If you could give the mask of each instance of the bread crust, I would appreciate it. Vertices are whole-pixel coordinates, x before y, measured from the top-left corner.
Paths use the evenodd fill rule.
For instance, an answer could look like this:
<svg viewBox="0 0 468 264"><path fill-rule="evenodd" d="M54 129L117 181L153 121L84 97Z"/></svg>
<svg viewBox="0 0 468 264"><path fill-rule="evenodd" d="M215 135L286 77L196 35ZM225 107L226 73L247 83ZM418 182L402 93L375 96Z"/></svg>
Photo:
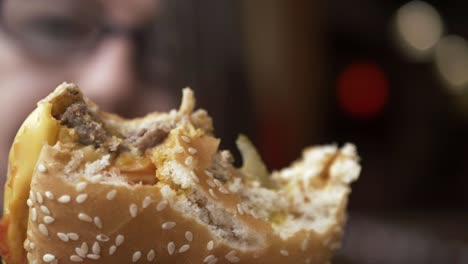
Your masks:
<svg viewBox="0 0 468 264"><path fill-rule="evenodd" d="M97 242L100 248L98 261L85 257L81 263L132 263L134 252L141 252L139 263L148 263L148 254L153 249L156 257L152 263L209 263L211 259L218 259L217 263L283 263L287 262L296 263L320 263L329 258L333 250L329 245L340 239L344 214L340 213L337 217L336 226L332 227L329 232L320 235L310 230L303 230L285 241L273 232L265 232L261 234L267 242L263 248L244 251L231 247L213 235L206 226L187 216L173 207L174 201L165 199L161 194L161 186L155 185L116 186L111 184L93 183L83 179L77 182L86 184L85 190L76 191L77 184L71 184L63 179L63 172L53 164L57 162L52 148L45 146L38 161L48 169L44 172L35 171L30 191L43 196L43 203L35 202L29 211L36 210L36 222L29 218L28 229L28 238L25 244L30 262L37 260L41 261L45 254L51 254L62 263L69 263L72 256L77 256L76 249L87 243L88 254L92 254L92 246ZM56 234L76 233L80 239L65 242ZM118 247L112 256L108 253L115 244L118 235L124 236L124 242ZM70 196L70 202L65 204L59 202L59 198L66 195ZM85 214L92 218L91 222L80 220L79 214ZM88 196L85 202L77 203L77 197L84 194ZM137 209L136 217L132 217L130 207L135 204ZM107 194L116 190L116 195L111 201L106 198ZM54 222L47 225L44 221L47 216L53 217ZM96 237L102 234L110 239L107 241L100 241ZM47 227L47 235L40 231L39 224ZM95 217L99 217L103 227L96 226ZM145 199L150 199L151 203L144 209L143 206ZM191 232L193 237L191 241L187 239L186 232ZM51 193L55 199L47 199L46 193ZM44 205L50 213L44 213L41 209ZM171 255L171 251L170 242L174 243L174 250ZM166 208L159 211L161 204L167 204ZM165 223L167 228L175 222L175 227L168 229L164 228ZM214 241L210 251L209 241ZM31 249L31 242L35 244L35 248ZM324 241L329 241L328 246Z"/></svg>
<svg viewBox="0 0 468 264"><path fill-rule="evenodd" d="M328 263L340 243L346 218L346 206L350 183L356 179L359 173L358 159L353 146L348 145L340 149L333 146L316 147L304 150L304 157L290 167L272 174L277 189L268 189L269 192L280 192L291 200L282 218L289 219L291 227L285 227L270 219L256 215L255 208L241 207L246 199L242 188L257 188L258 182L245 183L240 190L214 178L211 171L220 141L211 134L212 129L211 120L203 110L194 113L195 100L191 91L185 89L183 103L178 111L172 114L157 113L133 120L125 120L112 114L98 113L111 126L127 129L143 126L157 119L174 124L164 141L152 150L150 157L154 166L139 168L127 173L119 171L114 175L115 164L109 161L109 155L100 156L91 162L79 161L87 169L71 171L70 166L76 153L58 140L55 144L44 143L32 173L27 204L27 230L22 251L6 256L3 263L18 263L18 258L8 256L25 256L28 263L257 263ZM240 182L250 180L242 170L229 165L222 167L223 172ZM150 171L158 181L149 184L125 181L125 175L142 176ZM6 246L2 254L14 248L7 238L0 236L0 246ZM312 209L305 210L293 199L305 199L304 206ZM0 231L5 231L9 227L4 217L4 226ZM328 190L333 190L335 196L328 196ZM200 215L201 210L207 211L208 216ZM323 217L324 221L314 220L313 217ZM323 202L308 201L312 197ZM91 108L97 108L93 103L88 102ZM49 96L49 102L58 98ZM302 218L294 214L303 214Z"/></svg>

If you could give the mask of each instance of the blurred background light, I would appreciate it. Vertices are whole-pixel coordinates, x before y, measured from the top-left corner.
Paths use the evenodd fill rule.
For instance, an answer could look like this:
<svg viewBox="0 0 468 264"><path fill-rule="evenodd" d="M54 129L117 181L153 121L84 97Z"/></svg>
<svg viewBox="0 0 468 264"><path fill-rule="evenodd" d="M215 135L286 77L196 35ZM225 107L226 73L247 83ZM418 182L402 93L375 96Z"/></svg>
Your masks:
<svg viewBox="0 0 468 264"><path fill-rule="evenodd" d="M378 115L382 110L386 104L388 99L388 83L387 78L382 70L377 64L371 63L352 63L343 69L339 75L337 81L337 91L339 104L344 111L354 117L363 118L372 118Z"/></svg>
<svg viewBox="0 0 468 264"><path fill-rule="evenodd" d="M449 35L441 39L437 45L435 52L435 59L436 67L440 76L448 85L448 87L452 92L459 93L464 91L468 84L468 42L463 38L456 35Z"/></svg>
<svg viewBox="0 0 468 264"><path fill-rule="evenodd" d="M401 46L408 57L415 60L425 60L429 58L433 49L442 35L443 33L443 23L441 17L435 8L423 1L411 1L398 9L395 20L396 31L400 46Z"/></svg>

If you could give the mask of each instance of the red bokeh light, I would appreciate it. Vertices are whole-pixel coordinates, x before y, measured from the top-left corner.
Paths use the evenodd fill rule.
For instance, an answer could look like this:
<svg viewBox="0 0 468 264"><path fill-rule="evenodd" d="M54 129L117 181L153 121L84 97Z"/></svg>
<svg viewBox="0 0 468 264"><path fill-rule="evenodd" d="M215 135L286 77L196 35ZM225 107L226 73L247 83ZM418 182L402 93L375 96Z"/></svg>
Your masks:
<svg viewBox="0 0 468 264"><path fill-rule="evenodd" d="M259 134L258 135L259 149L261 156L264 160L265 164L271 169L280 169L288 165L297 155L297 143L294 139L297 133L298 127L290 121L285 113L272 113L269 115L265 115L258 124L257 130Z"/></svg>
<svg viewBox="0 0 468 264"><path fill-rule="evenodd" d="M387 102L389 94L389 88L388 81L384 73L379 66L373 63L354 63L347 66L339 75L337 79L337 93L339 104L345 112L355 117L368 119L377 116L383 109Z"/></svg>

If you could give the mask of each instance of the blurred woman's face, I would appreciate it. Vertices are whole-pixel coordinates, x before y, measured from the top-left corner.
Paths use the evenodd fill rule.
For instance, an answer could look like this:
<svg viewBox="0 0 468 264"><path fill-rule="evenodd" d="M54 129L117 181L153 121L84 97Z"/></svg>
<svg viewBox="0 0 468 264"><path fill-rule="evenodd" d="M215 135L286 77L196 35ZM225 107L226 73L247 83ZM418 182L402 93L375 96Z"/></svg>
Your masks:
<svg viewBox="0 0 468 264"><path fill-rule="evenodd" d="M1 2L2 22L0 36L0 119L3 123L0 127L0 170L6 172L7 153L16 130L30 111L35 107L35 103L53 90L57 86L64 81L77 83L85 94L107 111L128 112L129 106L136 113L156 109L166 109L174 106L169 93L159 87L151 87L154 94L142 96L141 88L155 85L141 77L137 66L141 66L138 56L140 48L134 39L149 33L142 30L157 17L158 2L151 0L104 0L100 1L88 0L10 0ZM148 106L148 98L151 98L151 109L136 109Z"/></svg>

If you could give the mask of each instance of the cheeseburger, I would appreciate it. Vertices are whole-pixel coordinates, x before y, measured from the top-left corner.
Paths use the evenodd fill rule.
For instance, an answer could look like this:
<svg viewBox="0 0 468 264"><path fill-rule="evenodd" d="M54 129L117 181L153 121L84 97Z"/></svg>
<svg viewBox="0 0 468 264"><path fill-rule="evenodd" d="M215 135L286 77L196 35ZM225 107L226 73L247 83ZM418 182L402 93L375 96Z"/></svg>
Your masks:
<svg viewBox="0 0 468 264"><path fill-rule="evenodd" d="M19 130L11 147L7 182L5 186L4 214L0 224L0 252L4 263L13 264L32 263L226 263L329 263L334 252L340 246L346 214L345 210L351 182L357 179L360 169L355 147L349 143L340 148L334 145L313 147L304 150L302 158L284 170L269 172L251 142L243 135L236 142L242 157L242 167L234 166L231 152L219 149L220 140L214 136L212 120L205 110L195 110L195 99L191 89L184 89L180 108L166 113L153 113L141 118L127 119L100 111L97 106L83 95L76 85L64 83L38 104Z"/></svg>

